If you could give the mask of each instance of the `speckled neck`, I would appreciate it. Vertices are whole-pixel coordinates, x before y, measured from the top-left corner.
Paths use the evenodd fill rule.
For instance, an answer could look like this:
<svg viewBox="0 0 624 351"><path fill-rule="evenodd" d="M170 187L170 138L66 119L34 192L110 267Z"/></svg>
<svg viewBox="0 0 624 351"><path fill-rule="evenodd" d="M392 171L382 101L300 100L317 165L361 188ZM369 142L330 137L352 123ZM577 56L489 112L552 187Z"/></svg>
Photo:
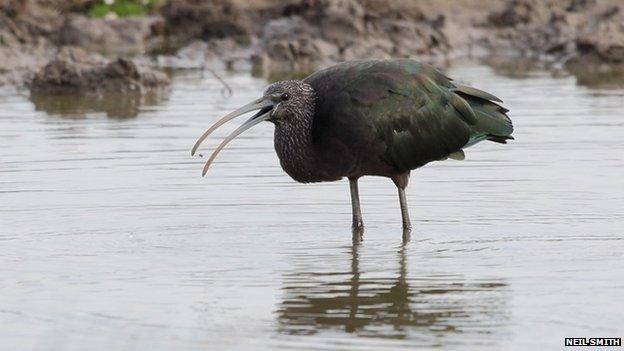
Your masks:
<svg viewBox="0 0 624 351"><path fill-rule="evenodd" d="M312 134L314 111L314 102L311 102L295 116L286 120L277 122L275 127L274 140L274 145L282 167L286 173L298 182L311 182L315 178L314 174L318 171L319 167L317 167L318 159L313 143Z"/></svg>

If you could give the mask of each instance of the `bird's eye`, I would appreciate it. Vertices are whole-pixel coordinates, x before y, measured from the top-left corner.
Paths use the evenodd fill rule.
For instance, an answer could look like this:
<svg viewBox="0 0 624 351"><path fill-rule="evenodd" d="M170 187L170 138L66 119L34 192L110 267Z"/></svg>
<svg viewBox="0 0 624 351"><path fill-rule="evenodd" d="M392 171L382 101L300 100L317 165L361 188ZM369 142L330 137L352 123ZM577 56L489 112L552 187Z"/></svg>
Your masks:
<svg viewBox="0 0 624 351"><path fill-rule="evenodd" d="M281 100L284 101L289 100L290 98L290 94L286 93L283 93L281 96Z"/></svg>

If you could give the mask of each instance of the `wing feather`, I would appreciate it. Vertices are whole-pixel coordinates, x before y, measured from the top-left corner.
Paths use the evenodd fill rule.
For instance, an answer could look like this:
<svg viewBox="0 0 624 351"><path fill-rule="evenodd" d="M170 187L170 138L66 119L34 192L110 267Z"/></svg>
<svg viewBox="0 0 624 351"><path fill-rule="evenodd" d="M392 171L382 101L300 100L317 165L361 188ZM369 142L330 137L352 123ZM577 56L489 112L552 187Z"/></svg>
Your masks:
<svg viewBox="0 0 624 351"><path fill-rule="evenodd" d="M381 157L399 172L417 168L429 162L447 158L451 154L458 153L470 142L487 139L490 134L504 141L513 129L505 109L493 101L501 101L497 97L477 89L453 84L450 79L431 66L407 59L381 61L371 60L347 62L317 73L306 79L315 89L319 96L317 108L319 131L324 127L338 129L333 135L341 135L342 140L352 140L350 148L359 148L358 144L375 145L374 150L380 150L381 155L370 155L370 157Z"/></svg>
<svg viewBox="0 0 624 351"><path fill-rule="evenodd" d="M452 85L446 77L432 67L424 64L385 65L382 63L376 68L384 74L378 74L374 71L360 76L357 83L350 86L348 93L353 99L349 111L358 111L358 115L371 122L386 150L384 157L397 169L402 171L414 169L432 161L445 158L451 153L460 151L469 140L471 132L470 124L476 124L476 116L470 105L463 98L449 90Z"/></svg>

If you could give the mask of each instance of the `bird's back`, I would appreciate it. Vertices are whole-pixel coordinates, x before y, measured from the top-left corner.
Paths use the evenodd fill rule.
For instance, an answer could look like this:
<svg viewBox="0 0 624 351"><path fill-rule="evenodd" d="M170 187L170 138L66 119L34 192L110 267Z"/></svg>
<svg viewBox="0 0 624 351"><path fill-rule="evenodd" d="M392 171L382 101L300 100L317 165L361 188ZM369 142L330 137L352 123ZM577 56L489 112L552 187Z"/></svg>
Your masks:
<svg viewBox="0 0 624 351"><path fill-rule="evenodd" d="M314 88L317 95L313 132L315 143L328 159L336 158L335 162L342 162L342 176L378 175L390 176L417 168L429 162L462 154L462 149L483 140L489 140L502 143L511 138L513 126L498 98L480 90L455 84L432 66L408 59L394 60L366 60L346 62L315 73L304 80Z"/></svg>

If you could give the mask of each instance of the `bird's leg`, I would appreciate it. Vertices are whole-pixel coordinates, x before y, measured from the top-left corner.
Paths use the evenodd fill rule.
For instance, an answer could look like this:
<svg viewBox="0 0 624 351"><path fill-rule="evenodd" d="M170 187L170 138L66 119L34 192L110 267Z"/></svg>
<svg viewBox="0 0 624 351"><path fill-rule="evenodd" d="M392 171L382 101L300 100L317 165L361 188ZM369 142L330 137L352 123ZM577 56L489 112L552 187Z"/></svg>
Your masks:
<svg viewBox="0 0 624 351"><path fill-rule="evenodd" d="M404 230L404 238L407 232L411 231L411 222L409 216L409 211L406 198L405 191L409 181L409 172L406 172L391 178L397 187L398 191L399 198L401 210L403 230Z"/></svg>
<svg viewBox="0 0 624 351"><path fill-rule="evenodd" d="M352 229L360 231L364 228L363 222L360 205L359 197L358 182L357 184L358 178L349 178L350 191L352 207L352 216L353 214Z"/></svg>
<svg viewBox="0 0 624 351"><path fill-rule="evenodd" d="M405 245L411 241L411 228L404 228L403 230L402 237L402 241L403 245Z"/></svg>
<svg viewBox="0 0 624 351"><path fill-rule="evenodd" d="M409 211L408 207L404 188L400 187L398 187L398 191L401 210L402 220L403 230L409 232L411 229L411 222L409 216Z"/></svg>

